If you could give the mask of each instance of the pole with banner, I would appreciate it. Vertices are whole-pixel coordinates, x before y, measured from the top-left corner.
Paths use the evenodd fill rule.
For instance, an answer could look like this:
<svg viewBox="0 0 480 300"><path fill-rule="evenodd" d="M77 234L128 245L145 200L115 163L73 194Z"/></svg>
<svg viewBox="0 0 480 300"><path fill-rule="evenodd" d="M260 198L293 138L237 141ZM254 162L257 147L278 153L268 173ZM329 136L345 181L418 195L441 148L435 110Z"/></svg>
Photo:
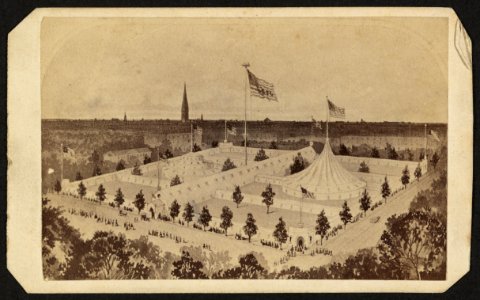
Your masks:
<svg viewBox="0 0 480 300"><path fill-rule="evenodd" d="M248 75L248 67L250 66L249 63L244 63L242 66L244 67L246 71L245 84L245 101L244 120L244 139L245 159L245 164L246 166L248 162L247 145L247 97L248 91L247 86L248 88L248 83L247 81L249 80Z"/></svg>

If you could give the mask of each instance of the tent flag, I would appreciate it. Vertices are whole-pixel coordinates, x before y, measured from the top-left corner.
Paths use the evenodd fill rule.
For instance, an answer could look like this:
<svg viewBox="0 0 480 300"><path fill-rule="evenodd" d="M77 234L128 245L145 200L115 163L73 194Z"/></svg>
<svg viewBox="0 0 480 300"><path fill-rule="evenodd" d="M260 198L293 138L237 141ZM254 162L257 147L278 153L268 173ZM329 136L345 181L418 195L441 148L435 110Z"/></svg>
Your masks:
<svg viewBox="0 0 480 300"><path fill-rule="evenodd" d="M266 99L270 101L276 101L278 102L276 94L274 90L274 85L264 80L257 77L251 72L247 69L251 96L254 96L260 98Z"/></svg>
<svg viewBox="0 0 480 300"><path fill-rule="evenodd" d="M436 141L440 142L440 139L437 132L433 130L430 130L430 134Z"/></svg>
<svg viewBox="0 0 480 300"><path fill-rule="evenodd" d="M49 167L47 173L49 174L53 174L54 173L54 169L50 168Z"/></svg>
<svg viewBox="0 0 480 300"><path fill-rule="evenodd" d="M64 157L66 153L66 156L74 157L75 155L75 151L67 146L64 145L63 148L63 153Z"/></svg>
<svg viewBox="0 0 480 300"><path fill-rule="evenodd" d="M227 126L227 132L229 135L233 135L235 136L237 135L237 131L235 127L229 126Z"/></svg>
<svg viewBox="0 0 480 300"><path fill-rule="evenodd" d="M321 122L317 121L312 117L312 121L314 125L315 129L316 128L322 129Z"/></svg>
<svg viewBox="0 0 480 300"><path fill-rule="evenodd" d="M333 117L345 119L345 109L337 106L334 103L327 99L328 103L329 111L330 116Z"/></svg>
<svg viewBox="0 0 480 300"><path fill-rule="evenodd" d="M300 186L303 197L308 198L314 199L314 194L301 186Z"/></svg>

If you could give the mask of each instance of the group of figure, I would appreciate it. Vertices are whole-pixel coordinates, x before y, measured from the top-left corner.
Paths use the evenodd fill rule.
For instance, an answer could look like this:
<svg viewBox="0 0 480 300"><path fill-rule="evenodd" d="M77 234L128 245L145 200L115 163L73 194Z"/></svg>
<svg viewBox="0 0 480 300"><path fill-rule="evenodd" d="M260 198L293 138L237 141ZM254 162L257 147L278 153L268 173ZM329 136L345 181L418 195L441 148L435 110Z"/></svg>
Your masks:
<svg viewBox="0 0 480 300"><path fill-rule="evenodd" d="M150 230L148 231L148 235L157 237L162 238L168 238L175 241L177 243L187 243L187 241L183 238L179 236L164 231Z"/></svg>

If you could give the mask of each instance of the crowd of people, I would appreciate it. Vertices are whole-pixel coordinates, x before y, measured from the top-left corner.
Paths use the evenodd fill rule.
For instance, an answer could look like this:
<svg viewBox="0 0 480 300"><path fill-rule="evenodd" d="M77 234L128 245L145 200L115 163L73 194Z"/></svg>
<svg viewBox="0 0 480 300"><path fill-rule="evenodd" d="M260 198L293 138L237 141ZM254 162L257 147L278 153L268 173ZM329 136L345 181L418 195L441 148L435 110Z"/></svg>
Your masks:
<svg viewBox="0 0 480 300"><path fill-rule="evenodd" d="M124 223L124 229L127 231L132 230L136 230L135 225L134 227L133 223L127 221L125 222Z"/></svg>
<svg viewBox="0 0 480 300"><path fill-rule="evenodd" d="M82 209L78 210L74 208L70 208L66 211L72 215L77 215L86 218L90 218L95 219L97 223L103 223L110 226L117 227L119 226L118 221L117 219L113 218L105 218L107 217L97 215L97 213L93 211L87 211Z"/></svg>
<svg viewBox="0 0 480 300"><path fill-rule="evenodd" d="M225 234L225 231L223 229L219 228L218 228L211 226L208 231L211 232L213 232L219 234Z"/></svg>
<svg viewBox="0 0 480 300"><path fill-rule="evenodd" d="M277 249L281 248L280 247L280 244L279 244L275 242L270 241L262 239L261 238L260 242L262 246L266 246L271 247Z"/></svg>
<svg viewBox="0 0 480 300"><path fill-rule="evenodd" d="M318 254L330 256L333 256L333 252L331 250L324 248L318 248L318 247L314 249L313 248L310 254L312 256L318 255Z"/></svg>
<svg viewBox="0 0 480 300"><path fill-rule="evenodd" d="M167 238L173 240L177 243L187 243L187 241L183 238L181 237L165 231L149 230L148 233L148 235L161 238Z"/></svg>

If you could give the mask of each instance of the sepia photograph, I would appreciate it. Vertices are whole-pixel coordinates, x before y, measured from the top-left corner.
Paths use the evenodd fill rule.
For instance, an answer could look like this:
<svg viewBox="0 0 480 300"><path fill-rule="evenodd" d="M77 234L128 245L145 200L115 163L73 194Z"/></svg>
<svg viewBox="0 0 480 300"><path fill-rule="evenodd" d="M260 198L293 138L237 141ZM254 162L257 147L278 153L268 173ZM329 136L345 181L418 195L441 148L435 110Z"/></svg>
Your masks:
<svg viewBox="0 0 480 300"><path fill-rule="evenodd" d="M251 15L240 17L219 16L155 17L100 15L66 16L54 15L42 17L39 26L39 103L35 108L40 117L35 133L40 131L38 199L41 209L41 249L41 273L43 282L174 280L271 280L285 282L312 280L368 280L412 282L428 281L433 285L451 278L447 255L457 251L448 241L453 230L449 189L452 155L451 118L454 113L450 72L452 55L456 55L457 67L471 74L471 42L461 24L446 16L399 16L387 15L298 17ZM458 134L456 140L467 144L469 136Z"/></svg>

